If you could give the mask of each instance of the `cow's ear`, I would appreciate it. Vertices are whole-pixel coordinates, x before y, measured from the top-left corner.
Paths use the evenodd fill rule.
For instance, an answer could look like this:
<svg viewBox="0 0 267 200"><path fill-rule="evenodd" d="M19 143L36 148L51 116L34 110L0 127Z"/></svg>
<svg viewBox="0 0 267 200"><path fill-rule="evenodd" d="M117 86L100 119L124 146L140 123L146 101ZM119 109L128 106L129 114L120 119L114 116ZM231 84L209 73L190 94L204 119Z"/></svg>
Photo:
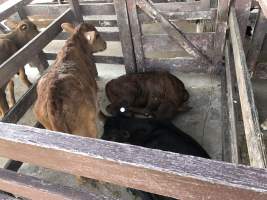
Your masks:
<svg viewBox="0 0 267 200"><path fill-rule="evenodd" d="M93 44L93 43L96 39L96 32L94 31L91 31L84 33L85 36L88 41L92 44Z"/></svg>
<svg viewBox="0 0 267 200"><path fill-rule="evenodd" d="M71 34L73 34L75 31L75 25L70 23L62 23L61 26L62 29L67 32Z"/></svg>
<svg viewBox="0 0 267 200"><path fill-rule="evenodd" d="M19 22L13 20L7 19L8 20L4 21L4 25L8 27L8 28L12 30L16 29L19 23Z"/></svg>

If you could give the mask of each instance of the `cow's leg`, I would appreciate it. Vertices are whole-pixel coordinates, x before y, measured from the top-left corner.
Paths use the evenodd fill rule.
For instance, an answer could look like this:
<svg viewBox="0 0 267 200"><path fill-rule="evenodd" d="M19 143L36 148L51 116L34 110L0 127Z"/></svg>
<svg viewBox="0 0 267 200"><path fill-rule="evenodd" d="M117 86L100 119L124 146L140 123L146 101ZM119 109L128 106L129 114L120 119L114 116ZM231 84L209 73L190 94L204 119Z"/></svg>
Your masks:
<svg viewBox="0 0 267 200"><path fill-rule="evenodd" d="M9 96L9 101L10 107L13 107L14 106L16 102L14 92L14 81L12 80L11 79L8 83L7 87Z"/></svg>
<svg viewBox="0 0 267 200"><path fill-rule="evenodd" d="M7 111L8 113L9 107L6 99L5 88L6 87L0 89L0 113L2 118L4 116Z"/></svg>
<svg viewBox="0 0 267 200"><path fill-rule="evenodd" d="M25 70L23 66L22 68L20 68L19 72L19 76L23 83L28 87L30 87L32 84L29 80L25 72Z"/></svg>

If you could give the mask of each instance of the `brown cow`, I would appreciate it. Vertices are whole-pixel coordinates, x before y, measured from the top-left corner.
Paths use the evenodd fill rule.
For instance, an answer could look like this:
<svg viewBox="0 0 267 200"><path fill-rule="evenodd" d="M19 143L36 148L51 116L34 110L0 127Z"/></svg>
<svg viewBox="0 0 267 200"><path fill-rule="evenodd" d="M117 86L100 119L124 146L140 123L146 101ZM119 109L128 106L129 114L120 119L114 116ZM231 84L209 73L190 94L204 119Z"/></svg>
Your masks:
<svg viewBox="0 0 267 200"><path fill-rule="evenodd" d="M27 20L24 20L18 23L12 22L13 29L10 33L4 34L0 34L0 53L1 51L0 60L0 64L2 63L10 57L19 49L22 47L38 34L38 31L35 25L31 22ZM6 98L5 90L7 85L8 85L8 90L10 98L9 102L11 107L15 104L14 89L14 83L11 79L5 86L0 89L0 115L3 116L9 109L9 107ZM30 87L31 83L28 79L25 73L24 67L22 66L19 70L19 75L22 81L26 86Z"/></svg>
<svg viewBox="0 0 267 200"><path fill-rule="evenodd" d="M148 72L144 73L140 73L124 75L107 83L106 88L106 94L111 103L111 104L107 106L106 110L113 115L119 112L129 113L136 114L140 114L160 119L172 119L177 115L178 111L182 111L186 108L183 104L189 99L189 95L184 86L183 82L171 74L167 72Z"/></svg>
<svg viewBox="0 0 267 200"><path fill-rule="evenodd" d="M99 111L97 100L97 84L95 78L95 65L92 54L95 52L106 50L106 43L100 36L94 26L84 23L75 28L72 24L65 23L61 25L64 30L72 34L58 54L55 62L49 71L40 80L37 86L37 100L34 109L34 113L41 124L46 128L51 130L64 132L82 136L93 137L97 137L97 123Z"/></svg>

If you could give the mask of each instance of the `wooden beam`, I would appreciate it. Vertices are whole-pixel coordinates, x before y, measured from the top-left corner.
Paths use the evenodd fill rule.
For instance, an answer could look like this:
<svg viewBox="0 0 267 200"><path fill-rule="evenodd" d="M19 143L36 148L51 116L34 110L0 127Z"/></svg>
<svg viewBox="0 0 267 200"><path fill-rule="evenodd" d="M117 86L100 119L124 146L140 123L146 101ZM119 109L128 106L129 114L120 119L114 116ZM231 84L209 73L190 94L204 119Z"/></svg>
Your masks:
<svg viewBox="0 0 267 200"><path fill-rule="evenodd" d="M233 55L231 51L229 42L227 39L225 49L225 63L226 73L227 93L228 112L229 118L228 117L229 123L229 130L228 128L230 139L231 158L231 162L234 163L239 164L240 162L239 147L238 143L237 126L236 128L237 121L235 113L234 96L234 79L233 75L235 74L233 70L234 70L234 64Z"/></svg>
<svg viewBox="0 0 267 200"><path fill-rule="evenodd" d="M180 51L184 52L184 49L177 45L173 45L173 39L169 38L167 34L151 34L147 35L143 35L142 39L143 47L145 54L150 53L152 53L158 51ZM213 56L214 52L213 47L214 49L213 43L214 45L214 33L185 33L185 36L190 40L193 45L200 49L202 53L211 56Z"/></svg>
<svg viewBox="0 0 267 200"><path fill-rule="evenodd" d="M46 30L40 33L22 48L18 51L0 66L0 87L1 87L12 78L14 74L18 71L19 67L26 64L27 62L31 60L31 58L39 52L61 31L61 26L60 28L61 23L69 21L73 19L73 15L70 9L68 9L51 24L48 26Z"/></svg>
<svg viewBox="0 0 267 200"><path fill-rule="evenodd" d="M189 12L202 11L209 10L206 5L203 4L199 1L193 1L191 2L177 2L159 3L152 3L153 6L158 10L162 12L181 12L179 11Z"/></svg>
<svg viewBox="0 0 267 200"><path fill-rule="evenodd" d="M23 8L28 16L35 15L42 15L52 17L57 17L69 8L69 5L65 4L61 5L42 5L35 4L31 5L28 5ZM83 15L115 15L115 11L114 6L112 3L97 3L95 4L80 4L80 8L82 16Z"/></svg>
<svg viewBox="0 0 267 200"><path fill-rule="evenodd" d="M126 59L122 57L110 56L102 56L100 55L96 56L95 54L94 59L94 61L97 63L115 64L125 64L124 60ZM45 53L46 56L48 60L55 60L57 55L58 54L52 53Z"/></svg>
<svg viewBox="0 0 267 200"><path fill-rule="evenodd" d="M79 0L69 0L69 3L70 7L74 14L75 18L76 19L78 23L82 23L83 21L83 17L81 11L80 5L79 4Z"/></svg>
<svg viewBox="0 0 267 200"><path fill-rule="evenodd" d="M101 36L106 41L120 41L120 33L118 32L99 32ZM69 34L65 32L61 32L55 39L56 40L67 40L69 38Z"/></svg>
<svg viewBox="0 0 267 200"><path fill-rule="evenodd" d="M33 177L9 171L10 170L0 169L0 189L11 193L17 196L21 196L30 199L44 199L63 200L61 199L68 200L89 200L87 199L94 200L99 200L114 199L109 197L101 196L97 196L89 192L85 192L79 191L69 187L50 183L46 181Z"/></svg>
<svg viewBox="0 0 267 200"><path fill-rule="evenodd" d="M145 58L145 61L146 71L161 70L163 70L176 71L190 73L188 72L203 73L207 73L210 67L205 64L200 63L199 60L191 57L179 57L177 58Z"/></svg>
<svg viewBox="0 0 267 200"><path fill-rule="evenodd" d="M129 145L82 137L29 127L18 125L0 123L0 155L6 157L73 174L116 184L179 199L187 199L191 200L204 199L233 199L252 200L250 199L265 200L267 197L267 169L258 169L246 166L229 164L227 163L189 156Z"/></svg>
<svg viewBox="0 0 267 200"><path fill-rule="evenodd" d="M132 37L133 44L135 55L136 67L138 72L145 72L146 68L144 64L144 54L143 50L142 37L141 26L139 22L137 11L137 7L136 0L126 0L127 4L128 13L130 26Z"/></svg>
<svg viewBox="0 0 267 200"><path fill-rule="evenodd" d="M16 200L18 199L14 197L9 195L2 192L0 192L0 199L5 200Z"/></svg>
<svg viewBox="0 0 267 200"><path fill-rule="evenodd" d="M263 139L263 135L260 129L259 124L258 115L255 104L253 91L246 62L246 59L242 43L242 39L240 33L236 15L235 8L231 6L230 12L229 21L231 37L232 44L235 64L236 74L239 92L240 100L242 111L243 118L248 151L250 162L251 165L255 167L267 167L266 153L265 149L265 145Z"/></svg>
<svg viewBox="0 0 267 200"><path fill-rule="evenodd" d="M215 64L221 61L223 57L224 48L225 44L226 36L226 31L228 27L228 17L230 5L231 0L219 0L218 2L218 6L216 22L215 35L214 46L214 50L215 52L213 57L213 61Z"/></svg>
<svg viewBox="0 0 267 200"><path fill-rule="evenodd" d="M168 18L169 21L186 20L190 20L188 21L195 20L200 20L198 19L209 20L213 19L216 17L217 9L211 9L208 11L204 11L186 12L182 12L184 11L178 12L169 13L167 12L161 12L164 16ZM138 17L140 21L140 23L152 23L153 21L147 14L143 13L138 13Z"/></svg>
<svg viewBox="0 0 267 200"><path fill-rule="evenodd" d="M2 4L1 3L0 10L0 21L1 21L7 18L11 15L18 11L19 8L28 4L34 0L10 0L8 1L7 1Z"/></svg>
<svg viewBox="0 0 267 200"><path fill-rule="evenodd" d="M114 0L114 4L117 16L117 21L119 28L120 39L121 43L125 66L126 73L133 73L137 71L136 67L134 51L131 32L130 27L128 15L126 1L124 0Z"/></svg>
<svg viewBox="0 0 267 200"><path fill-rule="evenodd" d="M221 116L222 124L221 122L222 140L222 160L226 162L231 162L231 152L230 139L229 128L228 130L229 124L228 106L227 103L227 92L226 73L225 68L222 69L225 69L221 71L221 112Z"/></svg>
<svg viewBox="0 0 267 200"><path fill-rule="evenodd" d="M256 25L255 26L255 27L251 44L248 49L247 60L247 62L249 69L252 71L253 75L256 70L256 66L259 55L260 55L264 40L265 36L267 33L267 17L265 17L261 9L259 15Z"/></svg>
<svg viewBox="0 0 267 200"><path fill-rule="evenodd" d="M166 18L155 9L151 4L144 0L137 0L137 5L143 10L150 16L157 21L161 22L161 24L164 29L172 39L178 43L182 48L191 55L199 59L199 62L202 62L206 64L210 67L212 66L212 61L205 55L200 52L184 35L184 34L178 26L173 24Z"/></svg>
<svg viewBox="0 0 267 200"><path fill-rule="evenodd" d="M21 118L33 104L35 101L37 96L36 91L36 87L37 83L34 83L29 89L19 100L6 114L1 121L3 122L10 123L17 123Z"/></svg>
<svg viewBox="0 0 267 200"><path fill-rule="evenodd" d="M17 172L23 164L23 162L14 160L9 159L11 160L8 160L5 164L3 168L4 169L12 171ZM34 124L34 127L39 128L44 128L39 122L36 122L35 126Z"/></svg>

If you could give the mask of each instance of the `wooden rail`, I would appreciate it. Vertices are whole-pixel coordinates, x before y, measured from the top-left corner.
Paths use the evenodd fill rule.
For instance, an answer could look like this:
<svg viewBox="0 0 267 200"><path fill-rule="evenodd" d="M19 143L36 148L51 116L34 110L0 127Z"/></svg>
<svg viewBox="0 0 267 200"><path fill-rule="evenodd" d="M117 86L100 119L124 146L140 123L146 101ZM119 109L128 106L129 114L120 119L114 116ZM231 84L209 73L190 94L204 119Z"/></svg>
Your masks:
<svg viewBox="0 0 267 200"><path fill-rule="evenodd" d="M238 134L236 125L237 123L234 101L235 101L234 96L234 73L234 61L233 54L231 50L229 41L227 39L225 49L225 65L226 75L227 93L225 94L227 97L228 110L228 114L229 118L228 119L229 127L228 127L230 142L229 147L230 145L231 157L231 162L236 164L240 163L239 147L238 140Z"/></svg>
<svg viewBox="0 0 267 200"><path fill-rule="evenodd" d="M252 200L250 199L265 200L267 197L267 173L266 169L258 169L246 166L229 164L222 162L156 150L148 149L140 147L94 139L86 138L40 129L18 125L0 123L0 155L6 157L73 174L138 189L179 199L235 199Z"/></svg>
<svg viewBox="0 0 267 200"><path fill-rule="evenodd" d="M235 64L236 74L239 92L243 118L246 138L250 162L251 165L255 167L267 167L267 163L265 147L263 139L263 135L260 129L259 125L258 114L255 105L253 91L249 76L245 55L242 43L242 39L239 30L236 14L234 7L231 7L229 19L230 30Z"/></svg>
<svg viewBox="0 0 267 200"><path fill-rule="evenodd" d="M64 22L73 20L73 15L71 10L67 9L64 13L57 18L54 22L47 27L46 31L41 32L22 48L18 51L1 65L0 68L0 87L1 87L10 80L20 67L26 64L32 57L34 55L42 50L58 33L62 31L60 25Z"/></svg>
<svg viewBox="0 0 267 200"><path fill-rule="evenodd" d="M7 18L11 15L18 11L22 6L26 5L34 0L14 0L12 1L8 1L2 4L1 3L0 10L0 21L1 21Z"/></svg>
<svg viewBox="0 0 267 200"><path fill-rule="evenodd" d="M40 199L63 200L61 199L68 200L89 200L87 199L94 200L103 200L107 199L116 200L109 197L101 196L97 196L88 192L77 191L73 188L68 187L60 185L52 184L46 181L36 178L13 172L8 170L0 169L0 189L22 197L35 200ZM14 199L11 197L6 195L0 194L1 200L5 200Z"/></svg>

